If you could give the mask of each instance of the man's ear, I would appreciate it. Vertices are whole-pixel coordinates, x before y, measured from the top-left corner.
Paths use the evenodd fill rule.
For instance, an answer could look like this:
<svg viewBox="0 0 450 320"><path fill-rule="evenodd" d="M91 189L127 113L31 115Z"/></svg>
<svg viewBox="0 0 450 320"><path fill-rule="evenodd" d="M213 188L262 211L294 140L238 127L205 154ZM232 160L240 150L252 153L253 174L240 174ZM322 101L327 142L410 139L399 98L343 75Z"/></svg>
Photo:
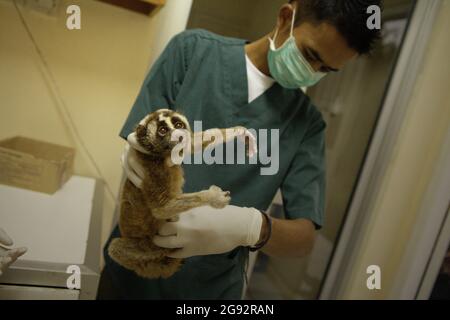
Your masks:
<svg viewBox="0 0 450 320"><path fill-rule="evenodd" d="M290 29L292 21L295 17L293 17L294 10L296 6L296 3L292 4L289 3L285 4L280 8L277 20L277 27L279 31L279 33L286 33L286 32L290 33Z"/></svg>

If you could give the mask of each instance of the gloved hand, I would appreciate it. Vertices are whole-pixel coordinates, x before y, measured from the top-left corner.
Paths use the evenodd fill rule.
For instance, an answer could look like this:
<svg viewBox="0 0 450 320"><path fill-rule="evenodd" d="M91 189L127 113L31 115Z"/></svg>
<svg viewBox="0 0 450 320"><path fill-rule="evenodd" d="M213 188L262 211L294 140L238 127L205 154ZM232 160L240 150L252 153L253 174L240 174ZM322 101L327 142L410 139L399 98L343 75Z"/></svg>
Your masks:
<svg viewBox="0 0 450 320"><path fill-rule="evenodd" d="M262 225L262 213L255 208L240 207L229 205L221 209L216 209L206 206L197 208L181 213L178 220L167 222L160 227L159 234L152 239L156 245L166 248L180 248L167 256L174 258L184 258L194 256L224 253L230 251L239 246L253 246L259 241Z"/></svg>
<svg viewBox="0 0 450 320"><path fill-rule="evenodd" d="M137 152L147 153L145 149L140 146L136 139L136 135L137 134L133 133L127 136L127 143L121 157L122 166L127 177L137 188L141 188L145 174L145 170L138 160Z"/></svg>
<svg viewBox="0 0 450 320"><path fill-rule="evenodd" d="M27 248L20 248L8 249L2 246L11 246L13 243L12 239L8 236L4 230L0 228L0 277L4 271L14 262L27 251Z"/></svg>

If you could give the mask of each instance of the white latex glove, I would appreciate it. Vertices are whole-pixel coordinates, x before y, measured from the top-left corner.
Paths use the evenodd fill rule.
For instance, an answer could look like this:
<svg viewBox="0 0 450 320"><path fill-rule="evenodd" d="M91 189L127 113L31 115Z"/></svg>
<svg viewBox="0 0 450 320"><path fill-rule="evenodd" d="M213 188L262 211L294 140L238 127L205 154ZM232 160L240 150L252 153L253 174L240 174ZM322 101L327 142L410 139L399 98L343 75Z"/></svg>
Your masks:
<svg viewBox="0 0 450 320"><path fill-rule="evenodd" d="M6 269L21 256L27 251L27 248L20 248L8 249L2 246L11 246L13 243L12 239L8 236L4 230L0 228L0 277Z"/></svg>
<svg viewBox="0 0 450 320"><path fill-rule="evenodd" d="M140 146L136 139L136 133L131 133L127 138L127 143L121 157L121 163L127 177L136 187L141 188L142 186L143 177L145 176L145 170L138 160L137 156L137 152L147 153L145 149Z"/></svg>
<svg viewBox="0 0 450 320"><path fill-rule="evenodd" d="M228 252L239 246L253 246L259 241L262 224L262 213L253 208L240 207L229 205L222 209L216 209L206 206L193 209L180 214L178 221L172 221L164 223L159 231L159 235L155 236L153 240L156 245L166 248L180 248L167 256L174 258L183 258L201 255L218 254Z"/></svg>

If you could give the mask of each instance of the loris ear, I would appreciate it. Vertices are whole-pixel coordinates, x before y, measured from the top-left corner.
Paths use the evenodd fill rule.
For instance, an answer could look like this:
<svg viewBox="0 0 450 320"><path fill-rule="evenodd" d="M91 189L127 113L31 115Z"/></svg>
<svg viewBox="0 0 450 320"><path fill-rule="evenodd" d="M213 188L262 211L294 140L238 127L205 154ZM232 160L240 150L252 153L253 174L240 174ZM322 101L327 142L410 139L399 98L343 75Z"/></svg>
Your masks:
<svg viewBox="0 0 450 320"><path fill-rule="evenodd" d="M138 125L137 126L135 131L137 136L138 137L142 137L146 136L147 132L147 130L146 126L140 124Z"/></svg>

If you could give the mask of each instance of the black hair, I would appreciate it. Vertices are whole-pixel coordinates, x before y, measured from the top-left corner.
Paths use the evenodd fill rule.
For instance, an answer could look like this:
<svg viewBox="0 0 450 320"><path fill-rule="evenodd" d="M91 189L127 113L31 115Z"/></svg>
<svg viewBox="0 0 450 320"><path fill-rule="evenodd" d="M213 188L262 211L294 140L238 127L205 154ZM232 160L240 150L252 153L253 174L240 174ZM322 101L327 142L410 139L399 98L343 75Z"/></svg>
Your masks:
<svg viewBox="0 0 450 320"><path fill-rule="evenodd" d="M298 25L306 21L311 21L316 23L327 22L335 26L342 36L346 39L349 46L360 54L366 54L372 51L375 43L381 38L381 31L377 29L370 30L367 26L367 21L371 14L367 13L368 6L376 5L382 9L382 0L289 0L289 3L297 2L297 14L295 18L295 24Z"/></svg>

